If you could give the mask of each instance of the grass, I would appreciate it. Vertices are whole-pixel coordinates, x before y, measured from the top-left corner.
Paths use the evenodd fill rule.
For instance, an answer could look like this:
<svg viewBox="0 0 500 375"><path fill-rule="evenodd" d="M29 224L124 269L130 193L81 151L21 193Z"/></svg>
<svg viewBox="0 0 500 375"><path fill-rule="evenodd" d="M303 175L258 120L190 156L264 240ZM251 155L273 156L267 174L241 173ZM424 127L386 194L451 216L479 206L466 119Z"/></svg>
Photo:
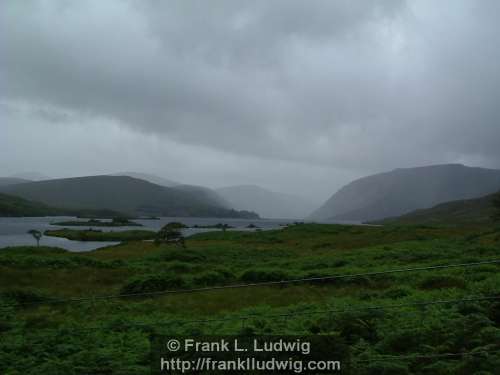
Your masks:
<svg viewBox="0 0 500 375"><path fill-rule="evenodd" d="M70 298L205 287L277 280L359 273L496 259L500 258L500 230L493 226L483 227L399 226L375 227L307 224L291 226L279 231L243 232L229 231L198 234L186 240L187 249L172 245L156 245L150 242L132 241L86 253L72 253L59 249L40 247L7 248L0 251L0 303L14 305L0 312L0 373L42 373L149 374L149 334L292 334L297 335L324 334L333 335L350 349L356 374L451 374L467 374L482 370L493 374L500 364L500 356L494 354L478 363L472 358L439 359L434 361L411 360L376 363L355 362L374 355L400 355L450 353L465 351L500 349L500 302L487 302L358 312L301 314L328 310L359 309L369 306L404 304L441 299L459 299L465 296L500 295L500 266L492 264L475 267L413 272L276 286L266 286L147 297L119 298L72 303L23 306L18 303L49 298ZM235 317L253 315L243 323L239 320L196 324L181 324L172 322ZM272 319L268 315L297 314L285 319ZM103 329L84 330L95 325Z"/></svg>

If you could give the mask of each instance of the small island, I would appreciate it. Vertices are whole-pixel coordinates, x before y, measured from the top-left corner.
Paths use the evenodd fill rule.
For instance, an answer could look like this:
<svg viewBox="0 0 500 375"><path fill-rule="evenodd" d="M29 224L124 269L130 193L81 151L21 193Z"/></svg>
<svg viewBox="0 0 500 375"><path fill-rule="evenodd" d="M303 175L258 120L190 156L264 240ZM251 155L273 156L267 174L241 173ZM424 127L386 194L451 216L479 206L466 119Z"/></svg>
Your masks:
<svg viewBox="0 0 500 375"><path fill-rule="evenodd" d="M211 225L199 225L195 224L192 228L201 229L223 229L221 230L232 229L236 227L227 224L217 223L219 224Z"/></svg>
<svg viewBox="0 0 500 375"><path fill-rule="evenodd" d="M101 227L112 227L135 226L143 226L142 224L138 223L132 221L127 218L120 217L116 217L109 221L104 221L97 219L90 219L86 221L69 221L57 222L51 223L51 225L60 226L68 226Z"/></svg>
<svg viewBox="0 0 500 375"><path fill-rule="evenodd" d="M151 240L156 239L157 233L149 230L134 230L105 232L100 230L91 229L85 230L80 230L64 228L60 230L48 230L44 232L44 235L48 236L65 238L70 240L81 241L136 241Z"/></svg>

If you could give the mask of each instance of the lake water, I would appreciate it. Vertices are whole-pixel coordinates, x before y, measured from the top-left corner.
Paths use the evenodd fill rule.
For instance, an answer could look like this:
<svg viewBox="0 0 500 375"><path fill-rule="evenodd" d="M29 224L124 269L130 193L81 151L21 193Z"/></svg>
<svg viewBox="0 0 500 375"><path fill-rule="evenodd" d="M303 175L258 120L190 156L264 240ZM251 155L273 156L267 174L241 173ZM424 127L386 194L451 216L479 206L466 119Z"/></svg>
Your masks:
<svg viewBox="0 0 500 375"><path fill-rule="evenodd" d="M264 230L278 229L294 221L287 219L261 219L257 220L237 219L205 218L193 218L163 217L158 220L133 220L143 225L143 227L94 227L90 226L80 227L70 227L76 229L86 229L90 228L97 229L104 231L120 231L132 229L141 229L158 231L161 227L169 222L175 221L180 222L190 227L195 225L203 226L215 225L219 223L226 224L236 228L232 230L253 230L248 228L251 223ZM44 232L45 230L62 228L63 227L51 225L51 223L78 219L74 217L46 217L24 218L12 218L0 217L0 250L5 247L12 246L34 246L36 242L31 235L27 234L28 230L35 229ZM63 248L70 251L79 252L88 251L107 246L118 244L118 242L110 242L72 241L67 239L47 236L43 236L40 242L40 246L51 246ZM187 228L183 230L185 236L208 231L212 231L215 229L197 228Z"/></svg>

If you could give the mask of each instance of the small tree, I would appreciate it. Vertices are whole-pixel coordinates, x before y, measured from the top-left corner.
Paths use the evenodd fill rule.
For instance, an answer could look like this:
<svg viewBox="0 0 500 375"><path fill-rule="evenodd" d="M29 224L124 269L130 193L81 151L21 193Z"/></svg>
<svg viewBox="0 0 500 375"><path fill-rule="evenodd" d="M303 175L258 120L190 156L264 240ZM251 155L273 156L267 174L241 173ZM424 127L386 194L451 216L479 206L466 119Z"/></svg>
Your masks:
<svg viewBox="0 0 500 375"><path fill-rule="evenodd" d="M167 224L161 228L156 237L155 242L157 244L164 242L171 242L180 243L184 248L185 246L184 238L180 229L182 226L175 222Z"/></svg>
<svg viewBox="0 0 500 375"><path fill-rule="evenodd" d="M30 234L34 237L37 242L37 247L39 247L40 240L42 236L42 233L38 230L33 229L28 231L28 234Z"/></svg>
<svg viewBox="0 0 500 375"><path fill-rule="evenodd" d="M232 227L225 223L224 224L220 223L219 223L215 225L215 228L218 228L222 230L222 232L226 232L227 228L228 229Z"/></svg>

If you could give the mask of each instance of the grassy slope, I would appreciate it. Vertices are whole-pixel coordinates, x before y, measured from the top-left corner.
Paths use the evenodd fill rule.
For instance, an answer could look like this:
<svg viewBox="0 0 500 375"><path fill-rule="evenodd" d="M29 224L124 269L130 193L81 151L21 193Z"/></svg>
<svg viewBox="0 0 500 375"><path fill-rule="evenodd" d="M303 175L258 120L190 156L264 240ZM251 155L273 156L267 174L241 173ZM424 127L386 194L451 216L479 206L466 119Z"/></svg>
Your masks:
<svg viewBox="0 0 500 375"><path fill-rule="evenodd" d="M454 201L437 205L429 209L418 210L399 217L390 218L376 222L378 224L397 224L401 225L416 224L437 224L444 223L449 225L466 224L491 224L493 215L495 211L493 204L493 200L498 193L475 199Z"/></svg>
<svg viewBox="0 0 500 375"><path fill-rule="evenodd" d="M500 336L500 303L484 303L337 314L321 313L273 320L262 315L362 307L500 293L500 267L495 264L478 267L407 273L349 279L334 282L297 284L284 287L264 287L215 291L150 298L118 299L80 303L8 308L0 318L4 338L0 344L0 371L16 367L22 374L51 373L77 374L77 365L91 373L106 373L106 369L119 373L147 374L149 349L147 338L150 332L169 334L251 333L332 334L351 348L355 360L376 354L407 355L418 353L444 353L497 348ZM298 225L279 231L249 233L235 232L216 232L199 235L187 240L187 250L172 246L135 242L79 254L48 248L13 248L0 251L0 290L3 294L3 303L51 297L71 297L217 285L338 274L349 274L391 269L476 261L498 258L500 247L500 232L496 228L390 227L357 227L333 225ZM357 364L357 374L395 373L469 374L471 368L492 371L499 366L500 356L491 355L478 362L460 358L429 361L408 360ZM182 325L173 321L257 314L246 322L232 321ZM98 330L77 331L87 326L103 326ZM130 327L135 322L145 322L144 326ZM43 367L30 368L30 362Z"/></svg>

